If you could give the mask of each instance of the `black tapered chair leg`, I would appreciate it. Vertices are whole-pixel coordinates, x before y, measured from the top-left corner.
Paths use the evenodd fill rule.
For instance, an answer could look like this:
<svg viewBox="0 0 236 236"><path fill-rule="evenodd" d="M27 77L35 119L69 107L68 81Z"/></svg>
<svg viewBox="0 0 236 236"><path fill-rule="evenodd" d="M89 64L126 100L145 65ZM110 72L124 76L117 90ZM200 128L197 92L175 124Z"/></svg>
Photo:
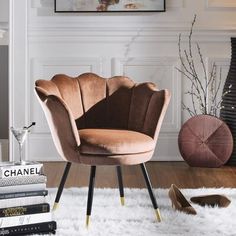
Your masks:
<svg viewBox="0 0 236 236"><path fill-rule="evenodd" d="M63 191L64 186L69 172L71 166L71 162L67 162L63 175L61 179L61 180L57 193L54 204L53 209L53 211L57 209L59 205L60 198Z"/></svg>
<svg viewBox="0 0 236 236"><path fill-rule="evenodd" d="M121 204L123 207L125 203L124 194L124 189L123 184L122 173L121 166L117 166L116 168L117 170L117 174L119 186L120 198Z"/></svg>
<svg viewBox="0 0 236 236"><path fill-rule="evenodd" d="M153 192L151 182L149 177L148 174L146 167L144 163L143 163L141 164L140 164L145 180L148 190L153 206L156 214L157 220L159 222L161 222L161 217L159 209L157 203L156 199Z"/></svg>
<svg viewBox="0 0 236 236"><path fill-rule="evenodd" d="M95 181L96 170L96 166L91 166L90 176L89 187L88 193L87 206L87 212L86 221L86 225L88 228L90 221L90 217L92 209L93 196Z"/></svg>

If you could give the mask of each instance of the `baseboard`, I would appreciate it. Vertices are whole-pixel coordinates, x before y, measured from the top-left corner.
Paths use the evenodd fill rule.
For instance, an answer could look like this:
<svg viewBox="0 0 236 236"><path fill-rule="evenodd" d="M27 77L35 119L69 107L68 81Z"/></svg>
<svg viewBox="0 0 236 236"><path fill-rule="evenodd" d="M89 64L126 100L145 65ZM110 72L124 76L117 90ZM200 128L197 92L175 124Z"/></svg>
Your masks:
<svg viewBox="0 0 236 236"><path fill-rule="evenodd" d="M152 159L149 161L158 162L183 162L184 160L181 156L175 155L177 156L156 156L154 155Z"/></svg>

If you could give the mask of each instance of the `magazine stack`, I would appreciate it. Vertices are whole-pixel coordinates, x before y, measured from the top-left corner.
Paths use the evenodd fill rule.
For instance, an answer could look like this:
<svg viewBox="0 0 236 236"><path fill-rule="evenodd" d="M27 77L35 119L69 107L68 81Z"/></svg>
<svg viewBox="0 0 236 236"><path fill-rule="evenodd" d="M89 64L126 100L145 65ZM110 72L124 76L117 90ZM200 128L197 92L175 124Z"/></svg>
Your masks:
<svg viewBox="0 0 236 236"><path fill-rule="evenodd" d="M0 235L26 235L42 233L50 233L54 234L56 229L56 222L52 220L52 216L50 210L50 206L46 201L46 197L48 193L46 189L46 183L47 179L43 172L43 164L35 162L31 162L21 165L22 164L6 163L0 163Z"/></svg>

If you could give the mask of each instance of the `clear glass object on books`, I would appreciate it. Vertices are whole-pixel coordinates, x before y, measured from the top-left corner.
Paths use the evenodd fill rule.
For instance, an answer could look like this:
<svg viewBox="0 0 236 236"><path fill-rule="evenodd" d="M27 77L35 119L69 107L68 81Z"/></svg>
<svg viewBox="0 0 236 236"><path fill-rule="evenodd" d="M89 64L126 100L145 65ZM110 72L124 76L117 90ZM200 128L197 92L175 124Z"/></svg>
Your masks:
<svg viewBox="0 0 236 236"><path fill-rule="evenodd" d="M19 163L15 163L15 164L19 164L23 165L28 163L26 162L22 159L22 157L23 145L27 137L28 132L29 132L31 127L37 123L33 122L32 123L30 126L21 128L17 128L11 127L10 129L17 141L19 146Z"/></svg>

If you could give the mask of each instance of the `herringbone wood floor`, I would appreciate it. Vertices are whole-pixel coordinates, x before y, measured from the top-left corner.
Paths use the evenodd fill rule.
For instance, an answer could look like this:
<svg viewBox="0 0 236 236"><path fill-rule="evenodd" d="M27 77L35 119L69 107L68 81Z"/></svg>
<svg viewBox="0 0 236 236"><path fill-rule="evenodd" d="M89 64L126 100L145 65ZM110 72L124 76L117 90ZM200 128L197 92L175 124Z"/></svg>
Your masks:
<svg viewBox="0 0 236 236"><path fill-rule="evenodd" d="M217 187L236 187L236 167L225 166L221 168L195 168L189 167L185 162L150 162L146 164L154 188L169 188L172 182L181 188ZM90 167L88 166L76 164L72 164L72 165L65 187L71 187L88 186ZM95 187L108 187L115 188L118 186L117 181L116 170L114 166L101 166L97 168ZM124 185L126 187L145 188L145 183L142 174L140 166L122 166ZM47 187L58 187L65 165L65 162L52 162L50 163L44 163L44 169L48 179Z"/></svg>

